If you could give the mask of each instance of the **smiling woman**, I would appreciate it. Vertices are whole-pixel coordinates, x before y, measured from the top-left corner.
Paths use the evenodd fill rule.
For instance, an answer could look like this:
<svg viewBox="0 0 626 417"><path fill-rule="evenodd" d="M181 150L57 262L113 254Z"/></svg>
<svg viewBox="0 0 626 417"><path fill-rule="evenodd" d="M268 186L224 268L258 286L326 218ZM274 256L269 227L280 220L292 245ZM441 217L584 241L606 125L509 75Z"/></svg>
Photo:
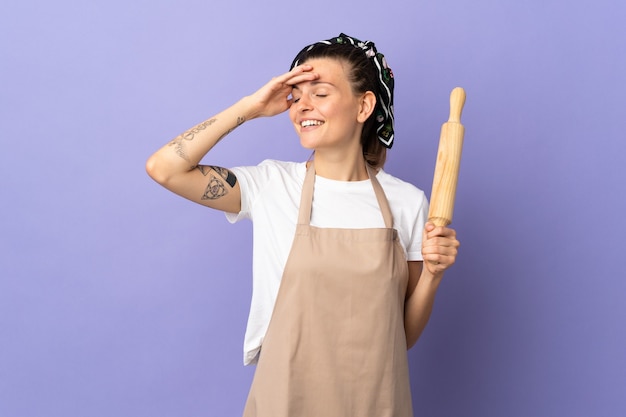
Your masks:
<svg viewBox="0 0 626 417"><path fill-rule="evenodd" d="M413 416L406 350L415 343L429 319L436 291L446 269L454 263L459 245L454 230L426 223L428 204L422 191L382 170L387 150L393 143L393 74L374 44L343 35L308 46L296 56L290 71L272 79L268 84L208 120L188 130L157 151L147 162L148 173L163 186L197 203L226 212L228 220L253 219L254 243L253 297L244 346L244 364L258 364L243 416L318 416L406 417ZM241 124L256 118L276 115L287 110L303 147L314 150L314 158L307 162L265 161L258 166L233 168L199 165L199 161L223 138Z"/></svg>

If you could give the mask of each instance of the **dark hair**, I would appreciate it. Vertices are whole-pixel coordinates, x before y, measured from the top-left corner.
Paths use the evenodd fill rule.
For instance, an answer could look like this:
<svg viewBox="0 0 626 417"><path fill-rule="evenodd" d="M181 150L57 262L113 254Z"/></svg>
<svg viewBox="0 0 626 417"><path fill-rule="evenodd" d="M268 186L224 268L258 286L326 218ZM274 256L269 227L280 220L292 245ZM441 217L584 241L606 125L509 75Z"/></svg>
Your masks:
<svg viewBox="0 0 626 417"><path fill-rule="evenodd" d="M379 140L377 134L376 110L379 105L378 101L380 96L377 70L372 61L366 55L364 51L349 44L317 44L311 48L301 51L293 62L299 65L311 59L318 58L330 58L345 62L349 65L348 79L355 94L360 94L370 91L376 96L377 103L375 109L364 124L361 136L361 143L365 160L372 167L379 168L383 166L386 160L386 148Z"/></svg>

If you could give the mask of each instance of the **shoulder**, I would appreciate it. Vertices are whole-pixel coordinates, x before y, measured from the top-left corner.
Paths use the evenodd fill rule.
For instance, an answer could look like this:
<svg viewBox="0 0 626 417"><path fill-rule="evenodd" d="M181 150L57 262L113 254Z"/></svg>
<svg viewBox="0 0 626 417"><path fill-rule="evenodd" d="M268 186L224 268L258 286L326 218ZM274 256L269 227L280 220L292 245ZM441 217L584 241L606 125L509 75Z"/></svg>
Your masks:
<svg viewBox="0 0 626 417"><path fill-rule="evenodd" d="M304 179L306 172L306 162L292 162L267 159L254 166L243 166L231 168L240 183L242 199L242 206L248 209L252 209L258 201L275 200L294 199L293 195L299 195Z"/></svg>
<svg viewBox="0 0 626 417"><path fill-rule="evenodd" d="M278 175L296 178L300 178L304 179L306 171L306 163L304 162L283 161L277 160L268 159L260 163L259 166L263 167L269 171L271 171L274 175Z"/></svg>
<svg viewBox="0 0 626 417"><path fill-rule="evenodd" d="M408 182L394 176L381 169L378 173L376 177L383 188L388 199L393 200L398 199L422 203L426 202L426 196L423 190Z"/></svg>
<svg viewBox="0 0 626 417"><path fill-rule="evenodd" d="M274 213L282 207L295 204L298 200L306 171L306 162L290 162L267 159L257 165L249 166L241 166L230 168L239 183L241 195L241 211L235 216L229 217L229 221L234 222L242 218L259 218L258 212L268 211Z"/></svg>
<svg viewBox="0 0 626 417"><path fill-rule="evenodd" d="M304 162L279 161L279 160L266 159L257 165L253 166L245 166L235 167L231 169L236 175L239 174L259 180L268 179L279 177L290 178L304 178L306 168Z"/></svg>

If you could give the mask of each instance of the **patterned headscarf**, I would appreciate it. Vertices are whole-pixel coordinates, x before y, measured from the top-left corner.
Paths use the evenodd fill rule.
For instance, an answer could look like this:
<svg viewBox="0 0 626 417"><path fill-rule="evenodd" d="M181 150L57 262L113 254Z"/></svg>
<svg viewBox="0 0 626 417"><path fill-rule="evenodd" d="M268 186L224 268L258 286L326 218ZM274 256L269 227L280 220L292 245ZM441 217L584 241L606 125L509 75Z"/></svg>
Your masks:
<svg viewBox="0 0 626 417"><path fill-rule="evenodd" d="M376 130L379 141L387 148L392 148L394 137L394 132L393 128L394 122L393 97L394 80L392 71L387 64L383 54L378 52L373 42L367 41L364 42L342 33L337 37L315 43L306 47L298 53L291 66L291 69L298 65L303 56L314 48L323 45L344 44L351 45L361 50L375 67L378 75L378 87L376 110L375 116L377 124Z"/></svg>

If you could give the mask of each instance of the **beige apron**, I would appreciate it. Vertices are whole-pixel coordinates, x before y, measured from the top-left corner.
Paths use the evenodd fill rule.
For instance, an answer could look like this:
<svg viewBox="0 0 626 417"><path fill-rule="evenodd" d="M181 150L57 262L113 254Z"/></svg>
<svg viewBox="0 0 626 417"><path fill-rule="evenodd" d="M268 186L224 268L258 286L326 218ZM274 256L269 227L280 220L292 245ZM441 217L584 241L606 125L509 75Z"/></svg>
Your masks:
<svg viewBox="0 0 626 417"><path fill-rule="evenodd" d="M259 360L244 412L244 417L413 417L409 381L404 323L404 305L408 276L407 260L397 236L388 202L374 172L368 166L368 171L386 226L378 229L351 229L317 228L310 225L315 170L312 163L305 176L295 237L285 268L271 320L264 339Z"/></svg>

